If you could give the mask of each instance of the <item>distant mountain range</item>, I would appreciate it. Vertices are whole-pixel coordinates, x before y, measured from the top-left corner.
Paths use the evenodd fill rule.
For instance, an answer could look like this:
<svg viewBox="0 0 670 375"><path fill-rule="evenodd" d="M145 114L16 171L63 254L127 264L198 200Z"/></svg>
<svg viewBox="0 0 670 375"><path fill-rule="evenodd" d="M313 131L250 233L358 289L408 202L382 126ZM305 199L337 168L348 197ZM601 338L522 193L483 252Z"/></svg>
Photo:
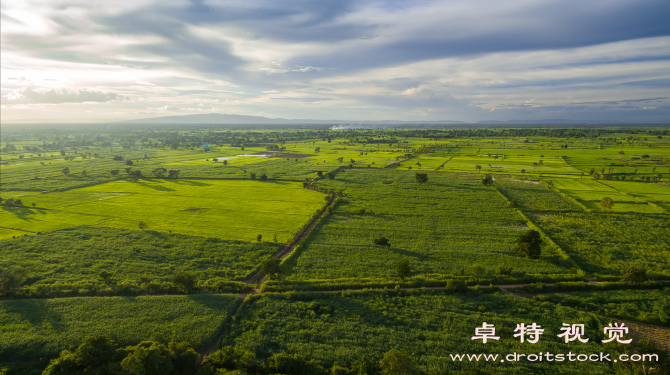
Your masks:
<svg viewBox="0 0 670 375"><path fill-rule="evenodd" d="M183 125L210 124L223 124L228 125L233 124L237 125L268 124L286 125L287 124L305 124L342 125L343 127L368 126L383 126L404 124L411 125L465 125L472 124L495 125L512 125L516 124L523 125L530 125L534 124L541 125L580 124L622 124L625 122L605 121L591 121L559 119L525 120L513 120L499 121L493 120L479 121L475 123L471 123L460 121L447 120L419 121L404 121L392 120L374 121L366 120L362 121L350 120L324 120L271 118L259 116L255 116L228 114L211 113L209 114L199 114L158 117L125 121L121 122L114 122L121 124L179 124Z"/></svg>
<svg viewBox="0 0 670 375"><path fill-rule="evenodd" d="M458 121L394 121L390 120L386 121L362 121L340 120L289 119L277 118L270 118L259 116L252 116L244 115L209 113L211 114L200 114L173 116L168 116L134 120L123 121L122 123L153 124L378 124L401 123L406 123L425 124L429 123L442 124L464 124L464 122Z"/></svg>

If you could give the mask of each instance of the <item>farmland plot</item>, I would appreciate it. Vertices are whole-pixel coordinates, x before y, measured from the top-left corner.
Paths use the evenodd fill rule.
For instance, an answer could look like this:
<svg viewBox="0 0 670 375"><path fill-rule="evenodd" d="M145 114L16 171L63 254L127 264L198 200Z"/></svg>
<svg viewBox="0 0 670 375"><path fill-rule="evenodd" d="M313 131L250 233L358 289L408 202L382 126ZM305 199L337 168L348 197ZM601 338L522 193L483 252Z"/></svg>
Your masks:
<svg viewBox="0 0 670 375"><path fill-rule="evenodd" d="M244 304L240 309L240 316L227 332L220 345L233 345L238 348L254 352L262 358L281 351L296 353L330 368L334 362L347 365L368 354L375 363L391 348L405 348L425 374L457 373L473 367L469 361L453 361L448 355L462 353L482 353L505 354L515 352L543 352L562 353L566 352L593 353L604 351L600 342L602 324L593 316L563 307L518 298L500 293L490 294L471 292L463 294L452 294L441 291L408 292L386 292L277 295L266 295ZM481 361L477 367L498 374L572 374L576 373L609 374L608 364L600 362L520 362L492 363ZM584 324L590 341L577 347L563 342L557 336L562 322ZM521 343L513 337L516 324L534 322L546 330L537 344ZM475 328L485 322L495 325L500 340L484 344L471 340Z"/></svg>
<svg viewBox="0 0 670 375"><path fill-rule="evenodd" d="M19 197L25 202L37 202L37 208L1 208L0 217L5 227L17 230L48 231L86 224L131 229L138 228L138 221L144 221L150 230L212 237L233 240L254 241L260 234L265 241L273 241L275 234L279 243L289 240L324 203L324 194L303 189L301 183L281 181L249 181L141 179L136 182L126 181L117 181L69 191L37 194L24 194Z"/></svg>
<svg viewBox="0 0 670 375"><path fill-rule="evenodd" d="M192 347L200 349L217 335L220 328L234 310L239 301L238 295L193 295L187 296L98 297L94 297L0 301L0 362L21 359L36 359L57 356L61 350L75 348L82 343L85 338L94 335L105 335L121 345L133 345L145 340L152 340L166 344L172 340L188 342Z"/></svg>
<svg viewBox="0 0 670 375"><path fill-rule="evenodd" d="M546 249L543 258L536 260L521 258L516 254L515 240L526 227L518 215L490 188L483 186L479 178L433 172L429 172L429 180L425 185L414 182L414 174L401 171L385 170L381 171L351 170L345 173L339 173L334 181L322 180L316 185L322 189L343 190L346 196L333 215L327 218L323 225L315 229L312 237L286 280L332 279L361 277L370 278L395 279L395 264L401 259L409 259L416 275L445 275L480 264L490 272L502 263L514 264L515 269L536 273L563 273L568 271L554 263L557 256ZM374 245L374 239L387 237L392 245L388 248Z"/></svg>

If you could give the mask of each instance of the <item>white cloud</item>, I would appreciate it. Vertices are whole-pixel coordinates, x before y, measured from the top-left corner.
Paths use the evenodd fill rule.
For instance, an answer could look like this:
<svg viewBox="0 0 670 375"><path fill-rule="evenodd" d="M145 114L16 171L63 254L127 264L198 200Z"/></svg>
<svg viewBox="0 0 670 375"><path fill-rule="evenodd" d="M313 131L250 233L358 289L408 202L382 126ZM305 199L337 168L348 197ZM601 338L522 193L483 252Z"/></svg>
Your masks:
<svg viewBox="0 0 670 375"><path fill-rule="evenodd" d="M74 103L99 102L121 101L128 99L115 93L109 92L92 91L86 90L72 91L52 89L53 90L37 89L28 87L18 91L10 93L5 96L6 100L17 103L26 104L51 104Z"/></svg>

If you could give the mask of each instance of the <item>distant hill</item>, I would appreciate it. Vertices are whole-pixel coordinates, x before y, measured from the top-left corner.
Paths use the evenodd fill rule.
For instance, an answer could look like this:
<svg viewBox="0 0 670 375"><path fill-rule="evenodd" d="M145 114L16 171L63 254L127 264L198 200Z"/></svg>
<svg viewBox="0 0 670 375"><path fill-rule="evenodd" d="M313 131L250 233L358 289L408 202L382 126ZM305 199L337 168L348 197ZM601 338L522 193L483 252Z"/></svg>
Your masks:
<svg viewBox="0 0 670 375"><path fill-rule="evenodd" d="M583 120L556 119L542 119L540 120L508 120L504 121L498 120L478 121L477 124L504 124L508 125L515 124L612 124L623 123L620 121L605 121Z"/></svg>
<svg viewBox="0 0 670 375"><path fill-rule="evenodd" d="M391 120L381 121L362 121L340 120L329 120L295 119L270 118L259 116L252 116L244 115L209 113L211 114L200 114L173 116L168 116L142 119L119 122L120 123L153 124L371 124L393 124L397 123L422 124L464 124L464 122L447 120L441 121L395 121Z"/></svg>

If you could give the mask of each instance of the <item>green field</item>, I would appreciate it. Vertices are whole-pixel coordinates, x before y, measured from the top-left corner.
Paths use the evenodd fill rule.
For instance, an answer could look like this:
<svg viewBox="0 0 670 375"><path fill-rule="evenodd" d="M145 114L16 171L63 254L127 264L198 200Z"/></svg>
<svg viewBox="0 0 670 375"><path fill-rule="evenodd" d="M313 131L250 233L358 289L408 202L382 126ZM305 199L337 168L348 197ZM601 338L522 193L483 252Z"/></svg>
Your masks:
<svg viewBox="0 0 670 375"><path fill-rule="evenodd" d="M512 210L506 207L506 202L491 189L483 185L477 176L433 172L429 173L429 181L424 184L416 183L413 173L395 170L371 171L354 169L337 175L335 180L319 180L317 187L328 190L343 190L345 194L344 202L338 205L333 215L329 217L318 227L288 274L285 280L297 281L348 278L372 278L395 279L395 263L402 259L410 260L414 276L447 275L479 264L491 273L501 263L514 264L514 269L534 273L566 273L567 269L558 260L556 254L547 249L543 257L537 260L518 258L514 242L525 227L525 222ZM390 240L391 248L375 246L373 240L383 236Z"/></svg>
<svg viewBox="0 0 670 375"><path fill-rule="evenodd" d="M616 274L620 267L631 262L643 264L648 271L667 274L670 269L670 245L669 216L661 214L638 214L582 213L575 212L571 213L553 213L531 214L532 219L586 271L595 273Z"/></svg>
<svg viewBox="0 0 670 375"><path fill-rule="evenodd" d="M133 345L144 340L152 340L166 344L171 341L185 341L195 348L201 348L215 338L223 324L234 310L239 301L237 295L194 295L188 296L101 297L69 298L38 300L26 300L0 301L0 362L21 359L34 359L57 356L61 350L75 348L87 337L98 334L108 336L121 345Z"/></svg>
<svg viewBox="0 0 670 375"><path fill-rule="evenodd" d="M137 282L142 277L155 281L167 281L179 271L200 273L202 280L216 277L231 278L243 278L255 269L262 259L276 252L280 245L266 242L256 243L144 231L137 231L108 228L97 228L89 226L72 228L36 236L26 236L15 239L0 240L0 253L5 267L19 267L28 272L28 278L25 285L65 283L91 283L100 282L98 275L101 271L113 272L115 282Z"/></svg>
<svg viewBox="0 0 670 375"><path fill-rule="evenodd" d="M564 211L581 210L581 208L547 187L546 183L533 179L518 179L513 176L499 175L495 177L495 187L511 201L515 201L521 210L536 211Z"/></svg>
<svg viewBox="0 0 670 375"><path fill-rule="evenodd" d="M418 291L410 293L380 292L358 292L317 294L273 295L263 296L243 305L239 312L240 316L226 333L220 345L230 345L257 353L262 358L281 351L296 353L315 360L327 368L336 363L347 365L367 354L375 361L392 348L405 348L416 361L424 374L456 373L476 366L468 361L456 362L451 360L450 354L469 353L473 354L486 353L505 355L513 352L534 353L543 352L562 353L570 351L581 353L595 353L603 351L600 341L602 330L600 321L592 315L547 303L536 302L499 293L487 294L472 292L464 294L452 294L439 291ZM547 362L487 363L483 360L478 363L479 368L497 374L570 374L578 373L605 374L611 373L606 363ZM566 344L556 337L563 322L584 324L590 341L585 344ZM521 343L513 335L516 324L534 322L546 329L538 344ZM471 340L475 329L483 323L494 324L500 340L486 343Z"/></svg>
<svg viewBox="0 0 670 375"><path fill-rule="evenodd" d="M550 302L584 311L594 312L604 316L626 319L664 326L670 326L670 287L659 290L626 290L591 292L578 292L570 294L558 294L535 296L537 300Z"/></svg>
<svg viewBox="0 0 670 375"><path fill-rule="evenodd" d="M275 234L279 243L288 241L324 203L324 194L303 189L300 183L281 181L254 181L141 179L136 182L128 181L115 181L88 187L55 193L14 193L6 197L19 198L26 202L35 202L37 208L3 208L0 215L4 227L37 232L49 231L79 225L92 225L132 229L137 228L139 220L145 222L152 230L235 240L254 241L259 234L267 241L273 241Z"/></svg>
<svg viewBox="0 0 670 375"><path fill-rule="evenodd" d="M424 374L454 374L473 369L473 362L454 362L449 354L470 353L600 352L603 325L614 317L653 324L651 332L667 329L668 290L640 291L652 283L615 285L626 290L534 295L527 299L486 288L489 284L527 284L524 290L556 292L563 281L620 280L626 266L633 266L642 279L667 280L670 276L670 133L666 127L540 128L400 128L331 130L326 126L281 128L198 126L183 128L155 126L133 129L72 126L61 129L18 127L0 133L0 362L15 362L8 375L33 374L16 368L33 366L39 374L49 360L95 333L109 336L120 345L135 345L144 340L184 340L201 352L215 337L243 297L253 293L233 316L220 344L250 351L268 366L277 352L330 368L335 365L347 367L367 354L376 364L392 348L405 348ZM606 363L478 363L489 374L622 374ZM585 323L590 342L566 344L555 337L562 322ZM538 345L521 344L511 334L520 322L541 324L547 331ZM543 241L537 259L521 255L517 240L534 229ZM502 340L483 345L469 339L482 322L495 323ZM444 286L454 280L482 289L459 293L441 290L404 290L400 287ZM268 259L287 244L296 245L281 262L276 280ZM353 291L349 289L395 287L400 291ZM612 198L612 208L603 213L602 198ZM304 237L295 236L310 222L316 223ZM417 183L416 173L427 173L428 182ZM335 290L331 293L300 293L305 290ZM374 245L383 236L391 246ZM402 272L402 261L408 261L408 275ZM639 337L658 339L640 331Z"/></svg>

